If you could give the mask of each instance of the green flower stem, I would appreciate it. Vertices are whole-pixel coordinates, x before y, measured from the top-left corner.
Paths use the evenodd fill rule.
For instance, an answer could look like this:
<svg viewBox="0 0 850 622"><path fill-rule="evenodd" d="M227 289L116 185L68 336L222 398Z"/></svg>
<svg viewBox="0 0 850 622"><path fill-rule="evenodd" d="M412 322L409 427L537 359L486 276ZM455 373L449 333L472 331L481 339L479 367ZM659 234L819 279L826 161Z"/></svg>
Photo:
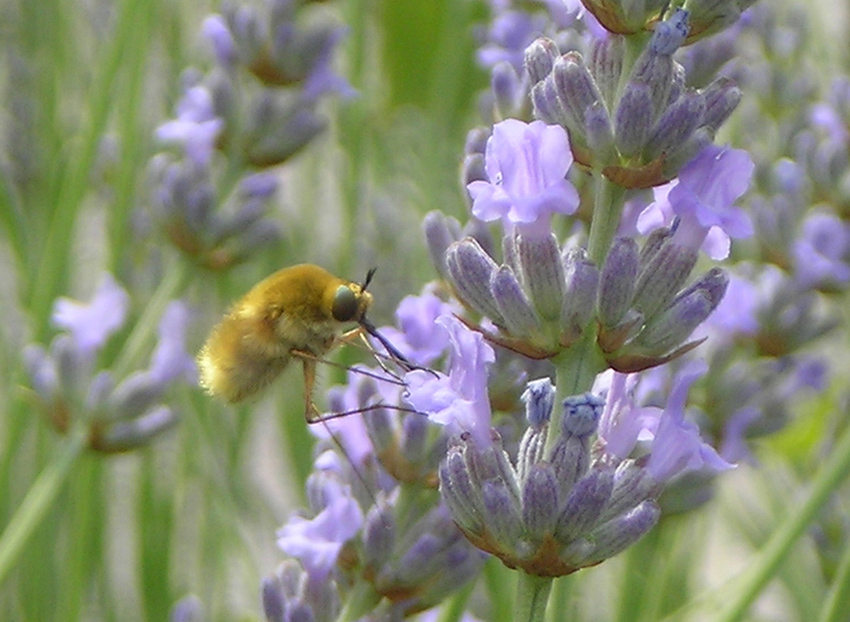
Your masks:
<svg viewBox="0 0 850 622"><path fill-rule="evenodd" d="M168 303L184 290L189 274L189 269L186 262L181 258L172 264L171 268L166 271L165 275L129 335L116 361L112 366L114 377L119 379L124 377L133 369L137 367L144 353L149 351L151 341L156 332L164 310Z"/></svg>
<svg viewBox="0 0 850 622"><path fill-rule="evenodd" d="M625 189L609 181L599 170L593 172L594 182L594 206L588 244L588 256L597 266L601 267L606 257L619 225L624 203Z"/></svg>
<svg viewBox="0 0 850 622"><path fill-rule="evenodd" d="M54 461L44 470L30 489L22 503L0 536L0 586L4 583L9 573L17 562L26 545L53 506L73 466L87 445L88 432L85 426L75 426L65 438L62 446L57 453Z"/></svg>
<svg viewBox="0 0 850 622"><path fill-rule="evenodd" d="M517 622L544 622L548 596L552 586L553 578L535 576L519 571L518 573L517 594L514 619Z"/></svg>
<svg viewBox="0 0 850 622"><path fill-rule="evenodd" d="M79 207L90 188L90 172L95 163L100 143L114 105L114 88L121 74L122 64L128 62L125 47L131 38L128 32L137 27L138 15L146 3L133 0L126 0L120 4L114 34L107 39L106 48L98 57L102 59L101 66L95 71L88 104L87 127L79 136L79 147L62 159L68 163L63 175L55 201L56 206L44 244L44 252L41 260L33 263L29 282L34 284L30 293L30 308L38 323L34 336L36 341L43 341L47 334L49 326L48 320L51 306L55 297L63 288L68 266L72 263L69 259L73 236L68 233L73 231Z"/></svg>
<svg viewBox="0 0 850 622"><path fill-rule="evenodd" d="M352 622L362 618L374 610L381 600L382 596L376 592L371 584L360 580L349 594L338 617L335 622Z"/></svg>
<svg viewBox="0 0 850 622"><path fill-rule="evenodd" d="M605 360L595 340L596 336L596 323L591 323L585 329L578 341L551 360L556 370L556 391L555 402L549 426L550 432L547 438L547 456L558 436L563 415L560 405L566 397L583 393L590 390L597 375L606 368Z"/></svg>
<svg viewBox="0 0 850 622"><path fill-rule="evenodd" d="M819 622L840 622L846 618L846 612L850 611L850 545L845 544L845 549L836 575L826 600L822 608Z"/></svg>
<svg viewBox="0 0 850 622"><path fill-rule="evenodd" d="M788 516L763 547L748 569L685 609L715 610L720 605L720 613L712 618L715 622L735 622L745 619L751 606L767 585L777 574L780 566L791 551L795 543L806 531L819 512L850 474L850 426L843 433L828 459L811 482L811 494L795 513ZM679 610L669 617L670 621L683 619L683 611Z"/></svg>

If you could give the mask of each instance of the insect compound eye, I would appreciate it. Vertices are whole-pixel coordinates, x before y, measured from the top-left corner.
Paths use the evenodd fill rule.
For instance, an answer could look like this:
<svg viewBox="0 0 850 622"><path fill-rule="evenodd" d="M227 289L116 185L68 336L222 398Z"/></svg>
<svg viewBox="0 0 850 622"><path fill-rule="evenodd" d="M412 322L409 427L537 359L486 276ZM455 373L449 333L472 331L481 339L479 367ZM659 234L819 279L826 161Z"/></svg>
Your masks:
<svg viewBox="0 0 850 622"><path fill-rule="evenodd" d="M360 304L359 303L359 296L348 286L342 285L338 287L334 296L332 307L332 315L335 320L340 321L350 321L356 318Z"/></svg>

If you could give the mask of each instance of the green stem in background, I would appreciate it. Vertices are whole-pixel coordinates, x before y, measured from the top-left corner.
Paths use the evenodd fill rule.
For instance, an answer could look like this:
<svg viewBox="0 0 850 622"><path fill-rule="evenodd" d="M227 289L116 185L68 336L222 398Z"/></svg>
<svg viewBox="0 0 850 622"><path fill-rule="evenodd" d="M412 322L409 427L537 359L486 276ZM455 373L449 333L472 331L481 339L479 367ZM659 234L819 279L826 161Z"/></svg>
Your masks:
<svg viewBox="0 0 850 622"><path fill-rule="evenodd" d="M779 567L822 508L850 474L850 427L848 427L834 447L828 459L811 482L810 495L794 513L787 517L762 548L749 568L720 587L691 604L686 610L717 610L720 604L720 612L712 618L716 622L736 622L744 619L753 603L772 579L777 575ZM681 610L666 618L671 621L683 619L685 611Z"/></svg>
<svg viewBox="0 0 850 622"><path fill-rule="evenodd" d="M47 236L41 261L35 262L30 273L30 282L34 284L29 297L29 306L36 323L34 341L43 341L46 335L51 305L58 292L63 288L68 266L72 263L69 258L75 222L79 207L89 188L89 176L95 161L103 134L114 105L114 88L119 76L122 63L126 61L125 46L131 38L129 32L136 27L139 12L146 3L133 0L126 0L121 3L114 34L105 39L107 50L97 56L103 61L91 86L86 118L88 125L80 135L79 148L68 154L64 159L68 164L64 172L56 198L56 206Z"/></svg>
<svg viewBox="0 0 850 622"><path fill-rule="evenodd" d="M600 268L604 262L619 225L624 203L625 192L624 188L611 182L599 171L594 171L594 206L588 244L588 257Z"/></svg>
<svg viewBox="0 0 850 622"><path fill-rule="evenodd" d="M819 622L840 622L846 619L846 612L850 611L850 544L845 544L845 549L839 567L828 595L826 601L823 605L819 619Z"/></svg>
<svg viewBox="0 0 850 622"><path fill-rule="evenodd" d="M54 462L44 470L28 492L21 505L15 513L0 537L0 585L2 585L19 558L29 540L53 506L72 467L87 445L88 431L84 424L79 426L75 426L65 438L62 447L58 450Z"/></svg>
<svg viewBox="0 0 850 622"><path fill-rule="evenodd" d="M517 594L514 617L515 622L544 622L547 603L553 580L553 577L541 577L518 571Z"/></svg>

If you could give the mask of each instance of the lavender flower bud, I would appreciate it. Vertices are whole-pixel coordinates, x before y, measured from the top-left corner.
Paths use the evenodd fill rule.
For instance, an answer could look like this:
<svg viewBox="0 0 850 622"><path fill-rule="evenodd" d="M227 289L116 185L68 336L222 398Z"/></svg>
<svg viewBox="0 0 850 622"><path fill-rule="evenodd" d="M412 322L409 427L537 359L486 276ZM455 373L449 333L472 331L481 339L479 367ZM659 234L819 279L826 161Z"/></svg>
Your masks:
<svg viewBox="0 0 850 622"><path fill-rule="evenodd" d="M548 124L557 125L568 127L569 118L568 113L564 104L559 97L558 90L553 78L550 77L538 83L532 87L531 96L534 112L534 116Z"/></svg>
<svg viewBox="0 0 850 622"><path fill-rule="evenodd" d="M544 321L559 320L564 296L565 282L563 265L557 240L553 233L540 238L522 235L517 236L516 243L517 258L522 282L540 316Z"/></svg>
<svg viewBox="0 0 850 622"><path fill-rule="evenodd" d="M609 502L600 517L600 522L604 522L630 510L642 502L659 494L660 486L649 473L646 469L637 466L633 460L626 460L617 467L614 477L614 485Z"/></svg>
<svg viewBox="0 0 850 622"><path fill-rule="evenodd" d="M57 372L53 359L49 357L44 348L38 345L26 345L23 351L23 360L33 387L40 399L46 403L51 403L59 390L59 384Z"/></svg>
<svg viewBox="0 0 850 622"><path fill-rule="evenodd" d="M485 160L483 154L471 154L464 157L461 169L461 182L464 187L475 181L486 181L488 178L485 167Z"/></svg>
<svg viewBox="0 0 850 622"><path fill-rule="evenodd" d="M607 106L613 105L621 77L625 52L625 38L620 35L612 35L607 37L595 39L592 46L589 62L590 71Z"/></svg>
<svg viewBox="0 0 850 622"><path fill-rule="evenodd" d="M395 435L390 414L387 409L381 408L376 408L363 413L364 422L369 438L373 445L375 450L375 454L379 456L383 454L394 447L395 443Z"/></svg>
<svg viewBox="0 0 850 622"><path fill-rule="evenodd" d="M487 521L488 529L496 539L506 542L513 542L519 539L523 532L520 506L511 490L505 481L496 479L483 481L481 489L484 510L487 512Z"/></svg>
<svg viewBox="0 0 850 622"><path fill-rule="evenodd" d="M139 416L154 405L162 396L164 387L147 373L141 372L136 372L121 382L106 404L116 420L133 418Z"/></svg>
<svg viewBox="0 0 850 622"><path fill-rule="evenodd" d="M460 239L460 225L456 219L448 218L440 211L435 210L426 214L423 220L423 227L427 246L432 263L442 278L447 278L448 274L446 266L446 252L450 245Z"/></svg>
<svg viewBox="0 0 850 622"><path fill-rule="evenodd" d="M426 417L420 416L407 416L402 419L401 426L402 430L401 434L400 451L404 455L408 462L415 464L423 462L426 458L429 447L428 442L428 435L431 424Z"/></svg>
<svg viewBox="0 0 850 622"><path fill-rule="evenodd" d="M439 474L441 495L457 524L465 533L480 534L484 531L484 522L483 503L478 492L473 484L463 452L462 447L454 447L449 450L446 458L440 465Z"/></svg>
<svg viewBox="0 0 850 622"><path fill-rule="evenodd" d="M636 155L641 151L650 132L654 115L651 89L645 84L633 81L627 84L617 107L615 125L616 144L621 156L626 158Z"/></svg>
<svg viewBox="0 0 850 622"><path fill-rule="evenodd" d="M579 337L585 326L591 321L596 303L600 276L598 268L587 258L586 253L583 249L575 249L567 253L564 259L565 296L561 312L561 344L567 346Z"/></svg>
<svg viewBox="0 0 850 622"><path fill-rule="evenodd" d="M527 428L521 439L516 461L517 477L519 481L524 481L535 464L539 463L544 459L546 442L548 437L548 420L537 427L531 425ZM543 379L535 381L530 381L529 386L533 383L541 383ZM525 392L522 397L525 399Z"/></svg>
<svg viewBox="0 0 850 622"><path fill-rule="evenodd" d="M521 397L526 407L526 418L532 428L539 428L546 424L550 420L552 409L554 404L555 390L551 381L548 377L535 380L529 381Z"/></svg>
<svg viewBox="0 0 850 622"><path fill-rule="evenodd" d="M705 103L701 95L691 90L685 94L667 108L660 118L648 140L644 150L644 156L650 160L676 148L687 140L702 123L705 110Z"/></svg>
<svg viewBox="0 0 850 622"><path fill-rule="evenodd" d="M642 269L637 280L632 306L648 318L654 315L657 311L666 307L673 299L690 274L698 258L698 253L697 249L685 247L675 243L668 243L658 250Z"/></svg>
<svg viewBox="0 0 850 622"><path fill-rule="evenodd" d="M526 48L524 53L525 67L532 85L536 84L546 78L551 72L555 62L560 55L557 44L549 38L543 37L539 37Z"/></svg>
<svg viewBox="0 0 850 622"><path fill-rule="evenodd" d="M590 106L585 112L584 123L587 144L592 155L592 161L605 165L613 155L614 141L614 133L608 113L603 102L599 101Z"/></svg>
<svg viewBox="0 0 850 622"><path fill-rule="evenodd" d="M489 317L501 325L505 323L498 309L498 305L490 289L491 280L499 268L490 256L486 254L479 244L471 238L466 238L459 242L453 243L446 252L446 263L447 271L458 298L474 310Z"/></svg>
<svg viewBox="0 0 850 622"><path fill-rule="evenodd" d="M585 113L594 103L602 101L602 97L589 71L585 66L581 55L576 52L571 52L559 58L554 65L552 75L556 89L558 99L562 104L567 115L566 126L570 131L571 139L574 135L584 137L585 127Z"/></svg>
<svg viewBox="0 0 850 622"><path fill-rule="evenodd" d="M729 78L720 77L707 86L702 92L706 107L703 120L704 125L715 133L720 127L731 115L739 104L742 98L742 90Z"/></svg>
<svg viewBox="0 0 850 622"><path fill-rule="evenodd" d="M590 393L568 397L563 401L564 415L562 422L562 434L566 437L575 436L581 438L588 437L596 432L598 423L604 404L604 400Z"/></svg>
<svg viewBox="0 0 850 622"><path fill-rule="evenodd" d="M502 266L493 274L491 282L491 291L505 323L504 327L514 338L527 338L539 331L540 327L540 322L535 311L511 269L506 266Z"/></svg>
<svg viewBox="0 0 850 622"><path fill-rule="evenodd" d="M629 79L629 83L639 83L647 86L652 97L653 117L657 117L669 102L669 96L675 73L673 59L668 55L660 54L647 47L636 62Z"/></svg>
<svg viewBox="0 0 850 622"><path fill-rule="evenodd" d="M377 568L387 563L391 559L396 539L397 526L394 514L377 504L367 514L363 528L363 551L364 561L367 565Z"/></svg>
<svg viewBox="0 0 850 622"><path fill-rule="evenodd" d="M581 560L582 564L598 563L621 552L633 544L650 530L657 522L660 516L660 510L654 501L648 499L629 512L602 525L591 533L591 537L595 544L594 551Z"/></svg>
<svg viewBox="0 0 850 622"><path fill-rule="evenodd" d="M517 106L518 94L522 94L521 83L520 78L517 74L513 66L507 61L502 61L494 66L491 73L491 89L495 97L495 104L499 117L505 118L509 116L513 113Z"/></svg>
<svg viewBox="0 0 850 622"><path fill-rule="evenodd" d="M689 11L682 9L676 9L673 15L668 19L657 24L649 43L649 47L655 52L659 54L672 55L685 41L689 32Z"/></svg>
<svg viewBox="0 0 850 622"><path fill-rule="evenodd" d="M632 300L638 269L639 254L636 242L629 238L616 238L610 249L601 273L597 303L599 320L603 327L615 327L624 318Z"/></svg>
<svg viewBox="0 0 850 622"><path fill-rule="evenodd" d="M264 614L268 622L285 622L285 614L286 602L280 582L277 576L263 578L261 590Z"/></svg>
<svg viewBox="0 0 850 622"><path fill-rule="evenodd" d="M587 531L598 521L603 509L608 502L613 488L613 471L609 469L594 469L578 481L572 489L558 518L554 534L557 539L563 541L573 540Z"/></svg>
<svg viewBox="0 0 850 622"><path fill-rule="evenodd" d="M495 244L491 232L486 222L474 217L469 219L462 229L462 237L468 237L474 239L485 253L490 257L494 257Z"/></svg>
<svg viewBox="0 0 850 622"><path fill-rule="evenodd" d="M178 420L177 414L167 407L162 406L152 410L145 414L134 419L113 424L105 428L98 428L90 441L91 449L108 453L114 453L126 451L140 447L147 444L153 439L176 424Z"/></svg>
<svg viewBox="0 0 850 622"><path fill-rule="evenodd" d="M481 127L476 127L469 131L466 138L464 149L465 155L484 155L486 150L486 144L492 132L487 128Z"/></svg>
<svg viewBox="0 0 850 622"><path fill-rule="evenodd" d="M696 289L677 297L665 311L648 323L636 340L649 354L661 356L671 351L684 342L697 326L709 316L716 306L712 301L708 292L702 289Z"/></svg>
<svg viewBox="0 0 850 622"><path fill-rule="evenodd" d="M553 532L558 516L558 486L554 470L547 462L533 465L524 481L522 504L523 522L528 533L532 539L540 541L548 533Z"/></svg>
<svg viewBox="0 0 850 622"><path fill-rule="evenodd" d="M590 442L586 436L571 436L567 437L561 436L557 441L548 460L553 467L558 485L559 498L565 499L577 481L584 476L590 467Z"/></svg>

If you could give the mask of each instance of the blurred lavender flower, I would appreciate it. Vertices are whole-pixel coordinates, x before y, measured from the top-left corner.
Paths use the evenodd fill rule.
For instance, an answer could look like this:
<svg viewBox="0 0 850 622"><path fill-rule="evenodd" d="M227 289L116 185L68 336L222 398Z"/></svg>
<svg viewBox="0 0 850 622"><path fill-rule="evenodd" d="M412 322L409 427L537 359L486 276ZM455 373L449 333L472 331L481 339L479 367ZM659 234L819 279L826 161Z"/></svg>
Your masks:
<svg viewBox="0 0 850 622"><path fill-rule="evenodd" d="M151 160L152 205L158 221L173 244L208 268L220 270L242 261L258 249L280 238L277 224L265 215L279 183L274 172L261 170L286 162L323 131L326 123L315 109L322 96L353 94L347 82L332 72L331 63L343 30L327 21L301 19L310 2L270 2L263 12L228 2L222 14L207 17L201 30L210 43L218 65L204 75L188 69L184 76L185 91L177 106L176 118L159 125L155 134L162 143L179 146L179 156L161 153ZM222 158L230 162L226 179L223 175ZM249 81L240 76L240 72L252 74Z"/></svg>
<svg viewBox="0 0 850 622"><path fill-rule="evenodd" d="M283 551L297 559L312 578L318 581L324 581L330 573L344 544L351 539L359 532L364 520L363 512L355 499L351 495L350 488L344 486L332 477L321 477L320 492L322 505L315 517L309 520L295 515L278 531L278 544Z"/></svg>
<svg viewBox="0 0 850 622"><path fill-rule="evenodd" d="M77 349L86 356L92 355L99 350L111 335L123 326L130 300L126 291L118 285L111 275L105 274L91 301L87 304L63 297L56 300L52 317L54 325L69 332Z"/></svg>
<svg viewBox="0 0 850 622"><path fill-rule="evenodd" d="M130 297L108 274L88 305L64 298L56 300L53 317L54 324L70 331L54 338L48 349L36 344L27 345L23 354L35 394L54 426L61 432L67 432L74 424L83 423L89 430L89 447L94 450L111 453L133 449L149 442L176 422L178 414L163 402L166 391L178 381L196 385L198 377L193 358L185 349L184 337L190 317L189 311L182 302L174 301L165 309L159 324L159 339L148 370L134 372L117 381L111 370L94 371L96 356L108 337L123 326Z"/></svg>

